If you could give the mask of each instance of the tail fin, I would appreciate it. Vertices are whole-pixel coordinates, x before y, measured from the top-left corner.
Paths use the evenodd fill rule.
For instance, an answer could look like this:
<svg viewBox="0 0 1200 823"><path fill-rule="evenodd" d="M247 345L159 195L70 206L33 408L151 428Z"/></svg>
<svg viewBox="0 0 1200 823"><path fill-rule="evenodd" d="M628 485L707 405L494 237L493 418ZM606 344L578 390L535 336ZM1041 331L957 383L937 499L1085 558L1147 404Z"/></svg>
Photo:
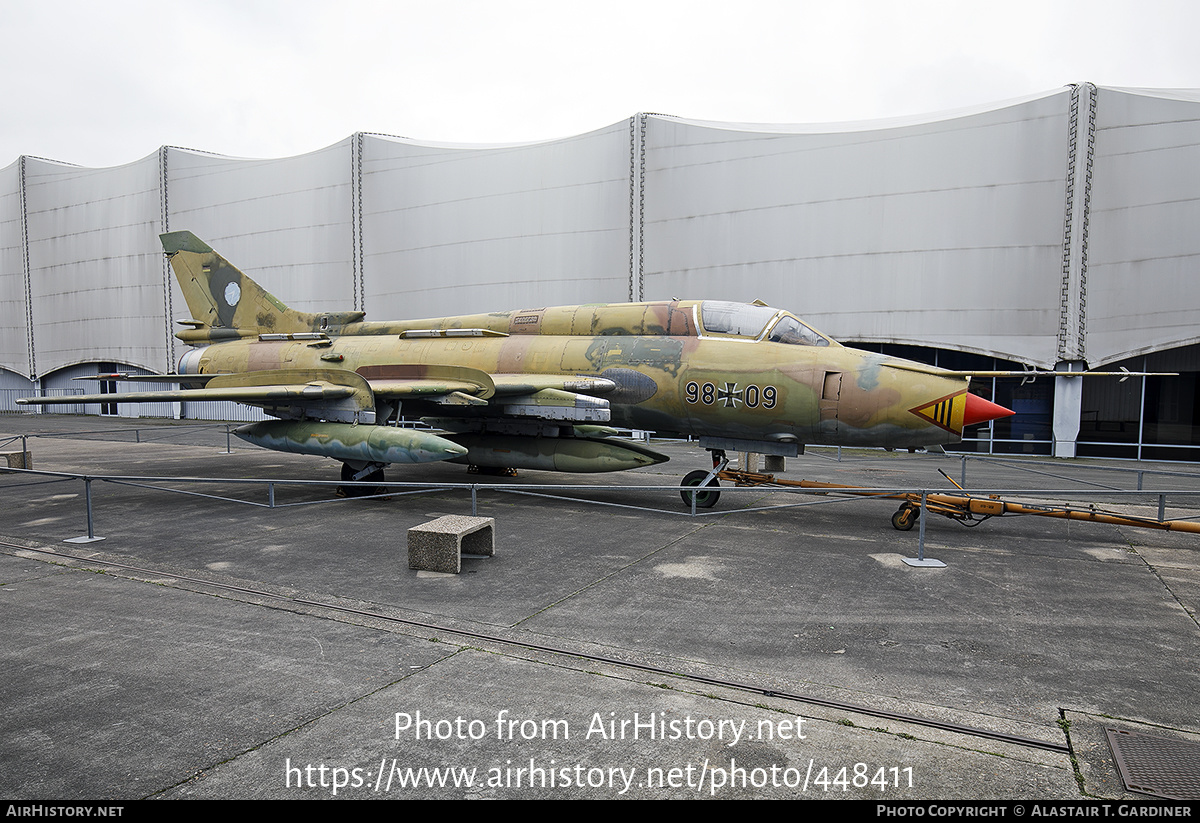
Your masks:
<svg viewBox="0 0 1200 823"><path fill-rule="evenodd" d="M185 338L209 339L256 335L262 333L340 332L340 326L363 319L363 312L346 312L313 314L290 309L217 253L190 231L177 231L160 235L160 240L181 288L193 318L202 327L179 335Z"/></svg>

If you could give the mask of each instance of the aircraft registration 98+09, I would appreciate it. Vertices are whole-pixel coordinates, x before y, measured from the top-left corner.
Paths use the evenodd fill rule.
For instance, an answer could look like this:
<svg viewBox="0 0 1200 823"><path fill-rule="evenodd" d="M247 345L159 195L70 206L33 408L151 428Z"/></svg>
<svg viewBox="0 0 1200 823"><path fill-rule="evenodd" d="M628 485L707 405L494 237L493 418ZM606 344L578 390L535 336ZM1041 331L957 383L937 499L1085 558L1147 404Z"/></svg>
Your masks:
<svg viewBox="0 0 1200 823"><path fill-rule="evenodd" d="M162 244L192 314L176 337L192 346L172 375L99 374L95 379L162 382L172 387L153 391L20 399L26 405L230 400L259 407L274 419L243 425L234 434L268 449L335 458L343 463L342 479L380 481L386 464L449 461L495 471L522 468L571 472L617 471L658 464L668 459L642 444L617 437L617 427L696 437L717 459L726 449L794 457L808 444L912 448L958 443L966 426L1010 415L1011 411L968 391L970 375L842 346L788 312L758 303L694 300L552 307L397 322L366 321L363 311L305 313L290 309L189 231L161 234ZM430 424L434 430L399 427L401 416Z"/></svg>

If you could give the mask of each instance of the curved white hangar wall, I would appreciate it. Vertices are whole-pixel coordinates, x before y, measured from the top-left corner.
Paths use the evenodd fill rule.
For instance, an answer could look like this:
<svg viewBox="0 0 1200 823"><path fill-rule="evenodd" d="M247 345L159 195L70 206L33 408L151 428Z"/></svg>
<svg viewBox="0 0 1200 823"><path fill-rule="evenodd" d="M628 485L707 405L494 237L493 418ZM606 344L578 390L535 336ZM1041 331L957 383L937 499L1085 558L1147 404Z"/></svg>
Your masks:
<svg viewBox="0 0 1200 823"><path fill-rule="evenodd" d="M1086 359L1094 366L1134 356L1200 342L1200 230L1200 90L1181 91L1099 88L1096 103L1086 278Z"/></svg>
<svg viewBox="0 0 1200 823"><path fill-rule="evenodd" d="M995 108L938 120L850 131L809 129L789 132L651 117L647 131L645 246L647 296L698 295L767 302L788 307L836 338L926 345L983 353L1045 365L1055 363L1062 250L1069 90Z"/></svg>
<svg viewBox="0 0 1200 823"><path fill-rule="evenodd" d="M304 310L363 309L374 319L412 318L527 306L685 297L762 300L791 309L839 339L893 345L920 345L1043 366L1066 362L1099 366L1200 343L1200 286L1194 276L1200 245L1200 92L1104 88L1084 84L971 110L885 122L812 126L738 125L647 114L567 139L516 145L438 145L363 133L298 157L249 161L168 146L126 166L93 170L27 156L0 170L0 368L5 386L53 388L81 364L109 363L160 372L172 369L184 348L172 337L186 308L159 251L158 233L178 228L194 231L288 304ZM1094 413L1062 392L1054 401L1056 420ZM1074 441L1070 424L1055 424L1056 439Z"/></svg>
<svg viewBox="0 0 1200 823"><path fill-rule="evenodd" d="M432 317L532 306L628 301L630 256L630 123L626 122L576 137L531 145L458 147L423 145L410 141L368 135L362 139L361 190L364 305L369 317L380 320Z"/></svg>

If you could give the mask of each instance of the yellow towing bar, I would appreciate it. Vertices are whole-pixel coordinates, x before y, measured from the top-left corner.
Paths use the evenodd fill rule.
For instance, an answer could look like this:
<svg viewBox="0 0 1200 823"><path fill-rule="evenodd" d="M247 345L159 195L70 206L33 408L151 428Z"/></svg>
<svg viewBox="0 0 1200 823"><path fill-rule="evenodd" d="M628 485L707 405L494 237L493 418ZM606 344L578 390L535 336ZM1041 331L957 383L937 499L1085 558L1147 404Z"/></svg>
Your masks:
<svg viewBox="0 0 1200 823"><path fill-rule="evenodd" d="M1181 520L1161 520L1100 510L1091 505L1084 508L1053 504L1045 505L1002 500L997 494L982 497L960 494L925 493L924 498L927 511L974 526L988 518L1006 515L1029 515L1189 533L1200 533L1200 523ZM777 478L770 474L724 469L715 476L737 486L762 486L795 487L856 495L902 500L901 506L891 519L894 529L908 531L919 520L923 494L910 492L884 493L868 490L864 487L805 480L796 481Z"/></svg>

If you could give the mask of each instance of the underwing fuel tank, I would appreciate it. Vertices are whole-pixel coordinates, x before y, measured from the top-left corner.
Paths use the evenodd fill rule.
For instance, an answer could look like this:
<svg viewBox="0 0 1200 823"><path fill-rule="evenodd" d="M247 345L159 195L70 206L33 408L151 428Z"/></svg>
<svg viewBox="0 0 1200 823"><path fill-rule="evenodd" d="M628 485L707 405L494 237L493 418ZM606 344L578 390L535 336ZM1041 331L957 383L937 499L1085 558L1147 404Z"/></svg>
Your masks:
<svg viewBox="0 0 1200 823"><path fill-rule="evenodd" d="M343 461L385 463L423 463L441 461L467 454L467 449L435 434L424 431L376 425L356 425L332 422L274 420L257 422L237 428L232 432L246 442L269 449L294 453L330 457Z"/></svg>
<svg viewBox="0 0 1200 823"><path fill-rule="evenodd" d="M486 434L453 434L453 439L468 451L464 456L452 458L449 462L493 468L528 469L580 473L592 473L634 469L666 462L669 458L644 447L624 441L575 437L565 438L539 438L523 436Z"/></svg>

